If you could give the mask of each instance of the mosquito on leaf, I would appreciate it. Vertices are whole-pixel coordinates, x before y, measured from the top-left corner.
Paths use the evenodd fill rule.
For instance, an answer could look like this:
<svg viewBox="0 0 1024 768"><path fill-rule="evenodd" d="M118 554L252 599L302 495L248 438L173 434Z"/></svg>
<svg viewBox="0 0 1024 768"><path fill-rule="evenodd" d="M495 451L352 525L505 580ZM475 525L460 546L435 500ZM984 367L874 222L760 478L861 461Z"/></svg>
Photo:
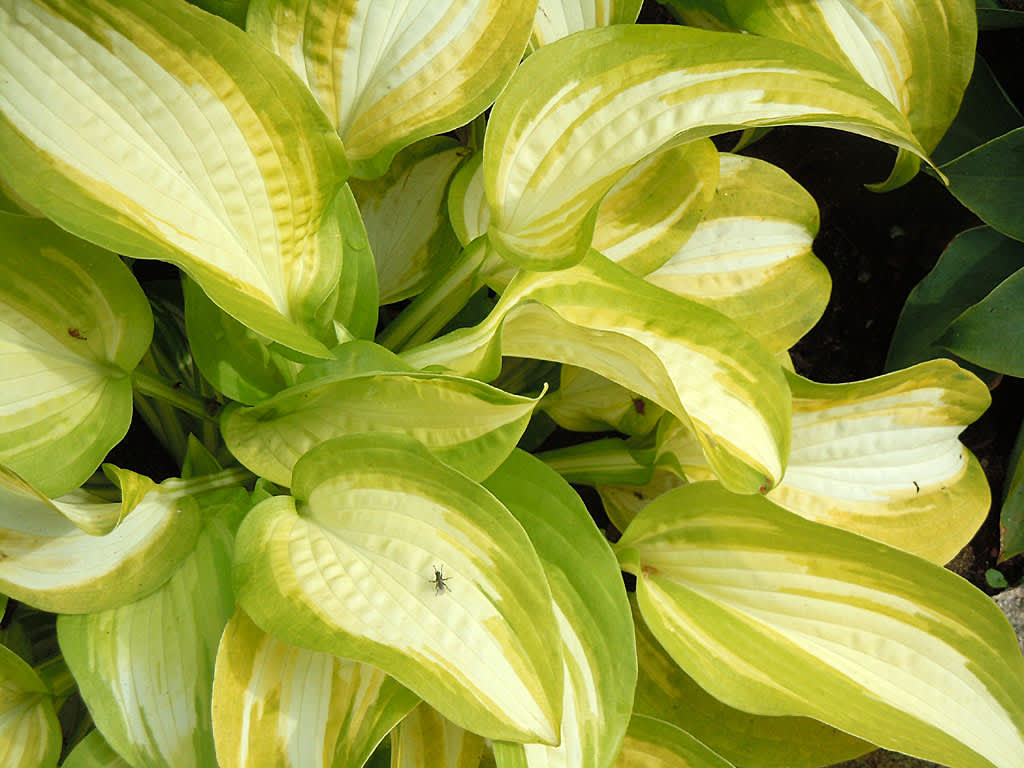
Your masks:
<svg viewBox="0 0 1024 768"><path fill-rule="evenodd" d="M447 591L451 592L451 588L446 583L450 577L445 577L443 574L443 566L440 570L437 566L432 566L434 573L434 578L427 580L434 585L435 595L440 595Z"/></svg>

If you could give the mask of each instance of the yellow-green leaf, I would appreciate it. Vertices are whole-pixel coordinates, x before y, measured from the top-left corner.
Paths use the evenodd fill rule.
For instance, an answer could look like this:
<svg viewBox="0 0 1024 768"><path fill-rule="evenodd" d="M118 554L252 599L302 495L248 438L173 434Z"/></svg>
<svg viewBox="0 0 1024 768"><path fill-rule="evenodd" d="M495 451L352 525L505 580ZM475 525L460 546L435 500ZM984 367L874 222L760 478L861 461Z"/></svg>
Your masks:
<svg viewBox="0 0 1024 768"><path fill-rule="evenodd" d="M487 477L510 453L526 428L538 400L510 394L470 378L445 374L414 371L345 372L325 375L295 385L252 407L229 407L221 418L224 441L240 462L257 474L285 486L291 485L293 466L306 451L334 437L361 432L393 432L411 435L432 450L440 459L477 480Z"/></svg>
<svg viewBox="0 0 1024 768"><path fill-rule="evenodd" d="M334 438L309 451L294 467L293 497L277 496L260 503L247 516L238 531L234 572L239 604L259 627L285 642L374 665L397 680L459 726L492 739L555 743L561 718L562 683L559 635L545 572L523 528L496 498L473 481L434 458L422 445L403 435L377 432Z"/></svg>
<svg viewBox="0 0 1024 768"><path fill-rule="evenodd" d="M778 167L757 159L721 153L717 190L692 236L655 269L644 274L649 282L711 307L734 319L773 353L787 350L808 332L821 317L829 298L831 281L827 270L810 249L819 227L818 207L807 191Z"/></svg>
<svg viewBox="0 0 1024 768"><path fill-rule="evenodd" d="M843 67L804 48L775 40L671 26L620 25L581 32L539 49L523 63L502 93L491 114L484 146L484 186L491 213L489 237L501 254L522 268L557 269L579 262L590 247L598 202L635 163L669 143L682 143L738 128L786 124L805 124L839 128L889 142L924 156L905 118L885 98Z"/></svg>
<svg viewBox="0 0 1024 768"><path fill-rule="evenodd" d="M989 510L990 494L986 478L977 460L957 439L964 428L978 418L989 405L990 397L984 383L949 360L936 360L869 380L840 384L821 384L787 373L793 395L793 423L790 461L781 484L767 493L773 501L807 518L850 530L943 564L952 559L977 531ZM711 475L699 465L696 440L677 422L660 431L661 462L672 459L690 479L706 479Z"/></svg>
<svg viewBox="0 0 1024 768"><path fill-rule="evenodd" d="M639 672L633 713L658 718L678 727L736 765L769 768L815 768L852 759L872 750L874 746L811 718L790 716L760 716L733 708L712 696L687 675L667 653L648 628L636 607L635 601L630 601L634 611Z"/></svg>
<svg viewBox="0 0 1024 768"><path fill-rule="evenodd" d="M61 768L133 768L120 757L106 742L99 731L94 729L87 734L73 749L63 764Z"/></svg>
<svg viewBox="0 0 1024 768"><path fill-rule="evenodd" d="M132 388L130 376L149 346L154 321L146 297L126 266L116 255L73 237L48 221L0 213L0 374L0 460L48 496L60 496L80 486L93 473L111 448L125 436L132 417Z"/></svg>
<svg viewBox="0 0 1024 768"><path fill-rule="evenodd" d="M730 487L740 492L754 492L780 480L788 451L789 402L781 369L769 353L732 321L716 311L656 288L593 251L577 267L557 272L523 272L510 284L492 313L475 328L464 329L403 353L403 359L416 366L444 365L465 374L487 378L495 377L500 354L557 361L583 367L657 404L694 426L710 463Z"/></svg>
<svg viewBox="0 0 1024 768"><path fill-rule="evenodd" d="M93 719L110 746L130 764L152 768L207 768L215 763L210 705L217 643L234 607L230 573L232 537L226 526L215 518L206 526L195 547L171 578L156 591L137 601L110 610L84 615L65 615L58 618L57 629L61 650Z"/></svg>
<svg viewBox="0 0 1024 768"><path fill-rule="evenodd" d="M653 717L637 714L632 718L623 748L615 764L615 768L732 768L731 764L686 732L671 724Z"/></svg>
<svg viewBox="0 0 1024 768"><path fill-rule="evenodd" d="M565 691L559 745L494 743L494 750L498 768L522 765L532 768L609 768L619 750L631 715L636 677L636 659L632 623L620 572L607 541L597 529L579 497L563 479L537 459L517 450L485 483L522 524L538 552L551 588L561 641Z"/></svg>
<svg viewBox="0 0 1024 768"><path fill-rule="evenodd" d="M156 486L142 497L129 514L116 504L119 524L104 536L93 536L81 529L54 503L10 471L0 467L0 591L37 608L56 613L92 613L131 602L161 586L193 548L201 526L201 515L193 499L170 492L170 487ZM81 503L81 497L74 497L68 506Z"/></svg>
<svg viewBox="0 0 1024 768"><path fill-rule="evenodd" d="M335 337L331 324L343 257L340 233L344 201L335 202L348 171L344 148L315 101L283 63L239 29L184 2L153 3L148 0L3 0L0 6L0 173L25 199L70 232L124 255L169 261L186 271L220 307L249 327L289 347L322 357Z"/></svg>
<svg viewBox="0 0 1024 768"><path fill-rule="evenodd" d="M787 0L666 0L689 22L702 23L709 15L725 26L802 45L830 58L861 77L906 115L916 138L926 151L932 152L956 115L973 68L977 28L974 0L917 0L911 3L889 0L868 3L832 2L825 0L804 0L798 3ZM903 154L889 182L893 187L910 179L917 170L917 162Z"/></svg>
<svg viewBox="0 0 1024 768"><path fill-rule="evenodd" d="M453 724L428 705L422 702L403 720L391 735L391 768L478 768L486 747L484 739Z"/></svg>
<svg viewBox="0 0 1024 768"><path fill-rule="evenodd" d="M290 645L260 630L240 609L229 621L220 640L213 684L212 713L218 765L222 768L361 768L379 742L418 702L418 698L375 667Z"/></svg>
<svg viewBox="0 0 1024 768"><path fill-rule="evenodd" d="M719 154L710 139L702 139L652 154L639 162L617 181L600 202L591 247L635 274L646 275L668 262L688 241L714 198L719 181Z"/></svg>
<svg viewBox="0 0 1024 768"><path fill-rule="evenodd" d="M661 496L636 517L616 546L622 565L637 576L637 602L646 622L668 653L701 687L730 706L761 715L800 715L812 717L885 748L963 768L1016 768L1024 751L1024 663L1012 629L994 603L956 575L921 558L837 528L806 520L757 495L738 496L713 483L690 484Z"/></svg>
<svg viewBox="0 0 1024 768"><path fill-rule="evenodd" d="M559 388L541 401L541 408L557 423L565 429L584 432L599 432L611 429L630 435L644 435L649 433L664 412L661 407L598 375L589 370L569 365L562 365Z"/></svg>
<svg viewBox="0 0 1024 768"><path fill-rule="evenodd" d="M398 151L419 139L447 131L469 122L488 107L520 61L528 40L537 0L433 0L427 3L410 4L387 0L251 0L246 27L255 38L279 54L306 83L343 140L356 177L373 178L384 173Z"/></svg>
<svg viewBox="0 0 1024 768"><path fill-rule="evenodd" d="M61 746L61 730L55 713L53 697L35 671L13 651L0 644L0 764L8 768L56 768Z"/></svg>
<svg viewBox="0 0 1024 768"><path fill-rule="evenodd" d="M415 295L447 268L459 251L459 245L448 219L445 203L450 178L470 151L449 137L435 136L409 146L397 155L385 175L372 181L352 181L351 187L367 230L376 265L380 291L379 304L389 304Z"/></svg>
<svg viewBox="0 0 1024 768"><path fill-rule="evenodd" d="M635 22L642 6L642 0L539 0L529 46L534 50L561 38L582 30L615 24L629 24Z"/></svg>

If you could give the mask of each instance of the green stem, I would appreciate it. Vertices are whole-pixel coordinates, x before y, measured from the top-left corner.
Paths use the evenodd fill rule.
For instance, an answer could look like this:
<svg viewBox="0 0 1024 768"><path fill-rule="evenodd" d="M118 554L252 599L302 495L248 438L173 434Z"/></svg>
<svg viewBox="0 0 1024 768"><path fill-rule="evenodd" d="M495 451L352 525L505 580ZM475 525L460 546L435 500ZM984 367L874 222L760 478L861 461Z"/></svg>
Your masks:
<svg viewBox="0 0 1024 768"><path fill-rule="evenodd" d="M168 490L175 496L184 496L193 495L220 488L230 487L251 483L255 477L252 472L242 467L233 467L216 473L183 479L173 478L161 482L161 488Z"/></svg>
<svg viewBox="0 0 1024 768"><path fill-rule="evenodd" d="M70 695L77 687L75 680L62 656L57 656L43 662L35 667L34 670L56 699L61 700Z"/></svg>
<svg viewBox="0 0 1024 768"><path fill-rule="evenodd" d="M623 440L616 438L607 438L540 453L535 455L569 482L590 485L600 484L619 485L643 485L650 482L654 468L643 461L652 457L649 451L638 452L631 449Z"/></svg>
<svg viewBox="0 0 1024 768"><path fill-rule="evenodd" d="M480 237L465 247L444 275L413 300L377 338L377 343L395 352L430 340L459 312L469 299L482 285L479 275L479 270L488 253L485 237Z"/></svg>
<svg viewBox="0 0 1024 768"><path fill-rule="evenodd" d="M160 375L146 370L140 366L132 374L132 382L134 391L139 394L159 399L181 410L204 420L213 422L217 422L217 411L219 407L215 400L203 398L191 391L172 385L167 379Z"/></svg>

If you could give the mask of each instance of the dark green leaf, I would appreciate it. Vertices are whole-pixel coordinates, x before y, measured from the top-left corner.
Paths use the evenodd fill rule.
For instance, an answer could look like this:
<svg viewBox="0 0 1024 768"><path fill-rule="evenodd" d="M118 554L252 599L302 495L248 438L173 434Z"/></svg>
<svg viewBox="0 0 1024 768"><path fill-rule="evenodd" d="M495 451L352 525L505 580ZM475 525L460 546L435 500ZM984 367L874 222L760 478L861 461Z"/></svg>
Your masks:
<svg viewBox="0 0 1024 768"><path fill-rule="evenodd" d="M1024 266L1001 283L983 300L966 311L953 322L938 341L951 351L968 361L995 371L1019 377L1024 375L1024 336L1020 333L1024 325Z"/></svg>
<svg viewBox="0 0 1024 768"><path fill-rule="evenodd" d="M1024 552L1024 422L1022 424L1009 460L1008 478L1004 487L1004 499L1000 515L1001 541L999 560L1001 562Z"/></svg>
<svg viewBox="0 0 1024 768"><path fill-rule="evenodd" d="M1024 118L1006 94L987 63L980 56L975 59L975 68L964 95L958 114L940 143L932 154L932 160L939 165L947 163L971 150L1024 124Z"/></svg>
<svg viewBox="0 0 1024 768"><path fill-rule="evenodd" d="M986 7L979 7L977 13L979 30L992 30L1024 27L1024 12L1016 10L1006 9L996 5L990 5Z"/></svg>
<svg viewBox="0 0 1024 768"><path fill-rule="evenodd" d="M980 301L1005 279L1024 266L1024 244L1009 239L988 227L981 227L961 233L947 248L934 268L912 291L901 313L890 348L886 366L889 372L937 357L950 355L937 341L951 323L968 308Z"/></svg>
<svg viewBox="0 0 1024 768"><path fill-rule="evenodd" d="M1024 127L1016 129L982 145L940 168L948 176L950 190L963 204L994 228L1015 239L1024 239L1024 215L1020 203L1024 196Z"/></svg>

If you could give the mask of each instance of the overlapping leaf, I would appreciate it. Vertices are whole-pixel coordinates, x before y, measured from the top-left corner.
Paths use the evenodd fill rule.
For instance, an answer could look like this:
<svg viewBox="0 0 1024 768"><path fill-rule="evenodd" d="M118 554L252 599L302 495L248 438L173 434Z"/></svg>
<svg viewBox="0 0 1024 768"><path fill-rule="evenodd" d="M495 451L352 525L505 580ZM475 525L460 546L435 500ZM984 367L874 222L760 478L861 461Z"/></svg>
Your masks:
<svg viewBox="0 0 1024 768"><path fill-rule="evenodd" d="M817 0L797 3L779 0L666 0L685 19L699 24L711 18L725 26L799 44L828 57L856 73L906 115L916 138L927 152L934 149L956 115L972 71L977 30L973 0L930 0L908 3L895 0L867 3L840 3ZM890 180L894 185L907 181L916 173L918 162L903 153Z"/></svg>
<svg viewBox="0 0 1024 768"><path fill-rule="evenodd" d="M850 533L801 518L760 497L732 495L716 483L698 483L665 494L638 514L617 545L620 562L637 577L637 603L650 629L677 663L707 691L731 706L762 715L807 715L878 745L945 764L976 768L1013 768L1024 753L1024 710L1018 694L1024 684L1024 663L1011 628L998 608L985 596L953 574L918 557Z"/></svg>
<svg viewBox="0 0 1024 768"><path fill-rule="evenodd" d="M63 764L63 768L132 768L105 741L99 731L94 729L88 734L76 745Z"/></svg>
<svg viewBox="0 0 1024 768"><path fill-rule="evenodd" d="M212 701L214 735L217 748L217 764L223 768L361 768L382 738L415 706L419 699L379 670L368 665L289 645L260 630L242 611L237 611L227 624L218 649Z"/></svg>
<svg viewBox="0 0 1024 768"><path fill-rule="evenodd" d="M60 647L95 723L111 747L131 765L173 768L205 768L216 763L210 708L217 644L234 607L230 573L232 537L226 525L217 518L207 524L195 547L171 578L153 593L137 601L113 609L87 615L64 615L57 622ZM243 505L247 495L239 490Z"/></svg>
<svg viewBox="0 0 1024 768"><path fill-rule="evenodd" d="M153 591L168 579L194 547L201 528L201 514L194 500L171 491L169 487L156 486L144 494L135 505L117 505L119 524L104 536L92 536L81 529L51 501L7 469L0 472L0 583L3 592L32 606L55 613L93 613L131 602ZM80 509L78 517L111 520L110 510ZM80 500L67 503L75 506Z"/></svg>
<svg viewBox="0 0 1024 768"><path fill-rule="evenodd" d="M281 56L306 83L341 136L356 176L369 179L384 174L396 152L417 140L461 126L486 110L517 65L525 48L536 9L536 0L437 0L424 4L371 0L251 0L246 26L250 33Z"/></svg>
<svg viewBox="0 0 1024 768"><path fill-rule="evenodd" d="M539 0L529 47L535 49L578 31L614 24L629 24L637 20L643 0Z"/></svg>
<svg viewBox="0 0 1024 768"><path fill-rule="evenodd" d="M0 763L7 768L55 768L60 754L61 734L51 693L33 669L23 659L6 647L0 644Z"/></svg>
<svg viewBox="0 0 1024 768"><path fill-rule="evenodd" d="M577 33L538 50L518 69L492 110L484 148L484 186L491 213L490 238L502 255L521 267L555 270L581 261L590 246L597 206L606 192L637 162L668 143L681 143L737 128L795 123L835 127L889 142L924 156L905 118L884 97L846 69L806 49L776 40L670 26L620 25Z"/></svg>
<svg viewBox="0 0 1024 768"><path fill-rule="evenodd" d="M414 371L393 356L365 370L341 370L304 381L255 406L228 408L221 421L225 442L238 459L252 471L279 484L291 485L292 468L302 455L315 446L334 437L361 432L400 432L418 439L444 461L477 480L487 477L508 455L523 434L538 400L506 393L470 378ZM340 356L356 356L363 342L343 346Z"/></svg>
<svg viewBox="0 0 1024 768"><path fill-rule="evenodd" d="M493 739L555 743L561 718L562 677L559 635L545 574L527 535L509 511L486 490L433 457L423 446L403 434L369 433L333 439L308 452L294 467L292 497L273 497L256 506L238 529L234 577L240 605L258 626L285 642L371 664L385 671L459 726Z"/></svg>
<svg viewBox="0 0 1024 768"><path fill-rule="evenodd" d="M0 214L0 354L0 460L48 496L60 496L78 487L93 473L109 450L126 434L132 415L131 374L149 345L153 326L151 310L137 282L117 256L71 236L46 220Z"/></svg>
<svg viewBox="0 0 1024 768"><path fill-rule="evenodd" d="M733 318L772 352L787 350L818 322L828 301L831 283L827 269L810 250L819 225L817 205L808 193L782 170L764 161L722 153L716 193L693 234L665 263L645 275L649 282L713 308Z"/></svg>
<svg viewBox="0 0 1024 768"><path fill-rule="evenodd" d="M732 768L731 764L689 734L673 725L657 718L639 714L632 717L622 750L615 764L615 768L675 768L680 765L689 768Z"/></svg>
<svg viewBox="0 0 1024 768"><path fill-rule="evenodd" d="M643 435L649 433L663 413L662 408L636 395L589 370L569 365L562 365L559 389L542 399L542 407L562 428L584 432L598 432L613 429L629 435Z"/></svg>
<svg viewBox="0 0 1024 768"><path fill-rule="evenodd" d="M458 243L448 219L445 203L449 180L469 150L447 137L433 137L412 145L398 154L385 175L370 182L352 182L352 188L371 242L380 288L380 304L395 302L416 294L431 280L436 278L457 255Z"/></svg>
<svg viewBox="0 0 1024 768"><path fill-rule="evenodd" d="M559 361L586 368L665 408L695 427L708 459L725 483L739 492L753 492L780 480L788 449L789 402L780 368L768 352L725 315L652 286L592 251L585 261L570 270L521 274L507 289L492 313L478 326L453 333L403 354L404 359L419 367L440 364L471 375L494 378L499 354Z"/></svg>
<svg viewBox="0 0 1024 768"><path fill-rule="evenodd" d="M0 2L0 142L6 148L0 160L0 174L27 200L67 230L110 249L137 258L158 258L179 265L229 314L260 333L297 350L320 356L334 340L333 317L343 257L341 232L345 200L337 194L349 171L343 147L319 107L285 65L240 30L183 2L153 4L144 0L41 0Z"/></svg>
<svg viewBox="0 0 1024 768"><path fill-rule="evenodd" d="M424 703L414 709L401 723L392 735L391 742L392 768L420 768L427 765L433 768L479 768L486 746L485 741L478 735L465 731L444 718L435 710Z"/></svg>
<svg viewBox="0 0 1024 768"><path fill-rule="evenodd" d="M794 410L790 461L781 484L767 493L773 501L805 517L859 533L944 564L965 546L984 520L990 503L989 487L979 463L957 438L964 428L980 416L991 402L987 389L977 378L945 359L863 381L844 384L820 384L789 374ZM697 463L696 445L683 426L677 424L661 432L661 451L694 480L711 476Z"/></svg>
<svg viewBox="0 0 1024 768"><path fill-rule="evenodd" d="M783 716L764 717L729 707L699 686L665 651L647 627L639 612L634 610L639 671L634 710L634 714L657 718L678 727L736 765L755 765L764 768L811 768L847 761L872 750L874 746L818 721L805 717Z"/></svg>
<svg viewBox="0 0 1024 768"><path fill-rule="evenodd" d="M484 484L503 502L523 526L537 550L551 587L561 640L565 695L559 745L495 743L494 750L498 768L516 766L535 768L607 768L613 764L629 722L636 679L636 654L628 603L622 588L621 576L609 546L594 525L579 496L557 474L529 455L517 450Z"/></svg>

